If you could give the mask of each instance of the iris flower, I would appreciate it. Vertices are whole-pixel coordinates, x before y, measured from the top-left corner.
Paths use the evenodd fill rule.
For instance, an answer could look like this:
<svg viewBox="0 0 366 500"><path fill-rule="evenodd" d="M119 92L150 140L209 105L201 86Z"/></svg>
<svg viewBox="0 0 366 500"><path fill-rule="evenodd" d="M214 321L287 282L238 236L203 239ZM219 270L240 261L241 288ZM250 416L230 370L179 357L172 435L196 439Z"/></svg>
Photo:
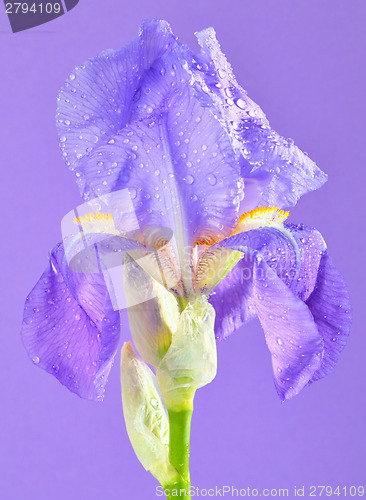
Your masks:
<svg viewBox="0 0 366 500"><path fill-rule="evenodd" d="M291 140L283 138L272 130L264 113L238 84L211 27L197 34L201 50L197 55L176 39L166 21L153 20L142 22L137 39L120 50L107 50L77 67L69 76L58 97L57 124L62 155L73 173L85 201L128 190L139 229L133 232L121 214L105 218L101 229L130 260L130 272L124 277L126 288L133 291L136 282L159 288L156 296L145 303L128 307L133 340L144 361L155 367L160 385L159 372L175 341L180 316L198 303L205 304L203 317L194 308L196 326L212 320L216 339L224 339L254 317L259 317L272 358L275 386L282 401L291 398L306 386L323 377L333 369L349 335L351 319L349 297L343 278L332 262L323 238L316 229L288 222L288 207L294 206L301 196L322 186L327 176ZM53 375L70 390L87 399L101 400L120 339L120 312L113 306L102 264L102 251L99 246L98 268L90 272L75 272L65 255L65 244L60 243L52 250L48 267L26 300L22 333L23 342L33 362ZM96 243L98 213L93 213L83 225L83 233ZM125 350L125 358L140 363L129 344ZM200 356L197 368L204 372L207 360ZM140 261L132 257L145 249L148 254ZM157 262L163 265L165 279L160 278Z"/></svg>

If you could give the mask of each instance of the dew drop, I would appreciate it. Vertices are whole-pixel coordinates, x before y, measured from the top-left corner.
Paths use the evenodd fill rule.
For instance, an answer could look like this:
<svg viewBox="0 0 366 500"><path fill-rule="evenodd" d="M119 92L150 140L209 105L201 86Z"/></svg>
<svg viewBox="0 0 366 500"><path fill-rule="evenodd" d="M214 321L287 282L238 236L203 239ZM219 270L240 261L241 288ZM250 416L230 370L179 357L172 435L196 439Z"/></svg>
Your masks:
<svg viewBox="0 0 366 500"><path fill-rule="evenodd" d="M226 88L225 91L225 93L228 98L232 98L233 97L233 93L231 89L230 88Z"/></svg>
<svg viewBox="0 0 366 500"><path fill-rule="evenodd" d="M235 105L239 108L243 110L245 109L246 105L244 100L240 98L238 98L234 100Z"/></svg>
<svg viewBox="0 0 366 500"><path fill-rule="evenodd" d="M194 180L194 177L192 175L189 174L187 175L182 179L188 184L193 184Z"/></svg>
<svg viewBox="0 0 366 500"><path fill-rule="evenodd" d="M38 356L34 356L32 359L32 360L34 364L38 364L40 362L40 358Z"/></svg>
<svg viewBox="0 0 366 500"><path fill-rule="evenodd" d="M217 183L217 179L215 175L212 173L211 173L207 175L207 180L210 185L213 186Z"/></svg>
<svg viewBox="0 0 366 500"><path fill-rule="evenodd" d="M157 409L159 405L157 400L154 398L153 397L150 401L151 406L155 409Z"/></svg>

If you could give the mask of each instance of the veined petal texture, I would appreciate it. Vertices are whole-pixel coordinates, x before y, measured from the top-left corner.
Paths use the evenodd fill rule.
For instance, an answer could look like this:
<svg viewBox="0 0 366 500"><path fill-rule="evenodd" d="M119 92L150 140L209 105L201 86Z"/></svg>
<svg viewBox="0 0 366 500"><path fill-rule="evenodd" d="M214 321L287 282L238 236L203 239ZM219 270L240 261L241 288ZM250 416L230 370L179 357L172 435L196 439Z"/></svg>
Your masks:
<svg viewBox="0 0 366 500"><path fill-rule="evenodd" d="M323 185L327 177L308 156L295 146L292 140L283 138L271 128L265 115L258 105L251 100L244 89L238 85L230 65L222 52L213 28L209 28L196 34L197 38L202 50L191 67L192 74L200 101L205 106L212 110L228 130L235 149L243 157L242 168L242 174L244 178L261 181L265 174L266 182L262 187L261 198L257 205L282 207L295 205L298 199L304 194L319 188Z"/></svg>
<svg viewBox="0 0 366 500"><path fill-rule="evenodd" d="M120 332L119 325L119 312L113 310L102 273L74 273L68 268L62 244L58 244L52 252L48 266L26 300L21 334L24 345L33 363L55 376L67 388L81 397L94 400L102 399L109 372L111 368L118 344Z"/></svg>
<svg viewBox="0 0 366 500"><path fill-rule="evenodd" d="M225 338L256 314L264 330L267 343L272 355L275 384L281 399L288 399L294 396L305 386L329 373L335 365L348 337L351 323L351 310L349 296L344 280L329 258L325 243L319 232L314 229L301 225L285 224L284 229L272 228L261 228L237 234L221 242L217 246L244 252L244 257L238 263L240 274L233 269L215 290L216 294L211 296L210 301L216 309L216 330L220 338Z"/></svg>
<svg viewBox="0 0 366 500"><path fill-rule="evenodd" d="M163 21L152 20L142 22L137 39L119 50L107 50L74 69L61 89L59 94L56 120L62 153L67 164L71 169L75 169L81 160L93 150L106 143L129 122L131 110L135 95L139 88L142 77L156 59L176 45L176 41L167 22ZM82 179L78 177L79 185L82 191Z"/></svg>

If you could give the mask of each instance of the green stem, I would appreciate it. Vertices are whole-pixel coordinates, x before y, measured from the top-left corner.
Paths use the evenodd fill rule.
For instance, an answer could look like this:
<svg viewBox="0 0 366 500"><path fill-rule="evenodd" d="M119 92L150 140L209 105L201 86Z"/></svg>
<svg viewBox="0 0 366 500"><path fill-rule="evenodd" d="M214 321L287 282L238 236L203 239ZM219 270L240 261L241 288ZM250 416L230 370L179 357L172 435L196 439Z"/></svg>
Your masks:
<svg viewBox="0 0 366 500"><path fill-rule="evenodd" d="M190 485L189 463L190 445L190 433L193 405L191 405L187 408L179 411L168 409L170 438L169 439L169 455L170 463L174 466L181 476L180 480L172 484L165 486L165 489L170 491L171 494L166 495L168 499L173 498L182 498L188 500L192 499L189 493ZM178 495L174 492L171 490L179 491Z"/></svg>

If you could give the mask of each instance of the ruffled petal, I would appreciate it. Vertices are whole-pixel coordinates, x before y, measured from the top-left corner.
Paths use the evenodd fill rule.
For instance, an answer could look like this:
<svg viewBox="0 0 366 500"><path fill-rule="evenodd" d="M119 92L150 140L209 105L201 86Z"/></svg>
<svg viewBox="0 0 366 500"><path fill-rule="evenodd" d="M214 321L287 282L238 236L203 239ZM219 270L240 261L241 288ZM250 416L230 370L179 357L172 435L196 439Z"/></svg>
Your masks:
<svg viewBox="0 0 366 500"><path fill-rule="evenodd" d="M48 266L40 279L26 300L21 334L23 342L28 354L35 364L52 374L71 391L86 399L99 400L103 398L104 389L115 355L119 338L119 312L113 310L102 273L96 274L73 273L67 266L62 243L53 248Z"/></svg>
<svg viewBox="0 0 366 500"><path fill-rule="evenodd" d="M176 41L167 22L160 20L148 20L141 24L137 39L120 50L107 50L74 69L61 89L58 97L57 120L57 125L62 153L67 164L71 169L76 171L79 188L87 199L89 194L85 191L84 180L78 173L78 166L81 160L100 147L108 143L118 131L122 129L129 121L132 107L136 93L138 93L142 78L153 62L176 45Z"/></svg>
<svg viewBox="0 0 366 500"><path fill-rule="evenodd" d="M292 274L297 278L291 282L291 287L295 294L301 298L305 302L314 289L317 280L321 258L326 250L326 244L320 232L313 228L302 225L304 224L297 225L285 222L284 225L285 230L291 237L297 252L297 272Z"/></svg>
<svg viewBox="0 0 366 500"><path fill-rule="evenodd" d="M254 308L265 332L267 344L272 354L272 358L276 388L282 399L288 399L295 395L306 385L324 376L332 370L347 340L351 323L349 296L344 280L329 258L323 238L317 230L301 225L286 224L283 228L263 228L237 234L217 244L219 248L224 247L243 252L244 256L237 266L244 266L247 278L243 285L235 267L214 291L219 292L210 298L219 319L217 325L220 339L226 337L250 318L248 314L249 308Z"/></svg>
<svg viewBox="0 0 366 500"><path fill-rule="evenodd" d="M210 297L210 301L216 310L215 332L217 339L223 339L227 337L256 316L253 299L253 285L254 265L257 254L261 254L266 261L289 286L293 281L293 275L296 268L296 252L291 242L284 233L274 228L264 228L236 234L211 247L212 253L216 249L229 248L243 253L243 257L238 263L216 287Z"/></svg>
<svg viewBox="0 0 366 500"><path fill-rule="evenodd" d="M311 312L324 341L324 351L321 365L312 377L311 382L320 379L332 371L340 355L346 344L350 331L352 320L351 306L349 294L344 279L332 262L327 252L322 255L319 266L316 283L314 289L306 303Z"/></svg>
<svg viewBox="0 0 366 500"><path fill-rule="evenodd" d="M215 288L209 297L209 301L214 308L216 313L215 320L215 336L219 341L226 338L256 316L253 300L253 258L245 256L236 265Z"/></svg>
<svg viewBox="0 0 366 500"><path fill-rule="evenodd" d="M323 340L314 321L312 314L306 304L297 297L293 293L268 265L261 258L256 265L253 290L255 308L262 327L264 331L267 345L272 355L272 360L274 379L277 392L282 400L289 399L299 393L310 381L321 364L324 347Z"/></svg>
<svg viewBox="0 0 366 500"><path fill-rule="evenodd" d="M202 50L195 63L191 64L191 69L200 101L205 106L209 107L228 129L234 146L238 153L247 161L243 163L242 175L247 179L262 181L265 173L266 184L262 185L261 198L258 202L258 206L278 206L282 207L295 205L298 199L304 194L319 188L323 185L327 177L306 154L296 147L291 139L285 139L271 129L268 121L262 110L248 97L246 92L238 84L230 66L221 50L213 29L209 28L196 34Z"/></svg>
<svg viewBox="0 0 366 500"><path fill-rule="evenodd" d="M151 226L160 226L172 229L178 246L181 250L198 239L222 238L230 234L235 225L242 187L240 183L239 168L226 132L208 110L203 109L192 95L189 88L185 87L172 96L167 96L164 111L128 125L114 138L113 143L99 147L97 151L91 153L79 167L85 180L89 192L95 197L120 189L128 188L140 227Z"/></svg>

